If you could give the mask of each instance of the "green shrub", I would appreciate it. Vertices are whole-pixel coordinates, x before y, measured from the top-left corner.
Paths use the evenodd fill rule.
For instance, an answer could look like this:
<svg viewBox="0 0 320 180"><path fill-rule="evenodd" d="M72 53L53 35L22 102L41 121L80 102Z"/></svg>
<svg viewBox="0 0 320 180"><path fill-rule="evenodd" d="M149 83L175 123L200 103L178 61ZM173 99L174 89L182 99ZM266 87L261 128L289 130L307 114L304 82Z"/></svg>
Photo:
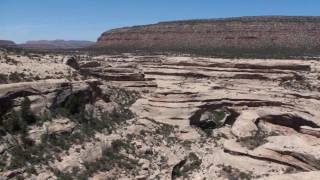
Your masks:
<svg viewBox="0 0 320 180"><path fill-rule="evenodd" d="M8 83L8 76L4 74L0 74L0 84L7 83Z"/></svg>
<svg viewBox="0 0 320 180"><path fill-rule="evenodd" d="M22 119L21 114L20 112L17 112L13 110L12 111L3 116L1 122L1 127L2 125L4 129L10 133L14 134L19 133L25 133L27 128L27 123Z"/></svg>
<svg viewBox="0 0 320 180"><path fill-rule="evenodd" d="M33 144L25 143L22 145L14 145L9 151L9 152L12 156L10 163L9 169L13 169L27 167L42 163L45 163L52 158L51 152L48 151L45 144L41 144L37 145Z"/></svg>
<svg viewBox="0 0 320 180"><path fill-rule="evenodd" d="M27 97L25 97L21 104L21 117L27 124L31 124L36 122L37 120L36 116L31 112L30 108L31 106L31 102L29 98Z"/></svg>
<svg viewBox="0 0 320 180"><path fill-rule="evenodd" d="M188 176L188 173L199 168L202 162L202 160L198 158L198 157L195 153L191 152L185 159L181 161L176 165L173 167L172 174L172 179L175 179L182 176L185 178Z"/></svg>
<svg viewBox="0 0 320 180"><path fill-rule="evenodd" d="M234 180L232 179L243 180L250 180L254 178L254 177L252 172L246 172L240 171L240 170L229 165L228 166L224 165L218 165L218 167L222 168L220 172L222 176L228 178L226 179L230 179Z"/></svg>
<svg viewBox="0 0 320 180"><path fill-rule="evenodd" d="M31 102L28 97L25 97L22 102L21 105L21 110L18 111L12 110L3 116L0 120L0 125L7 131L14 134L17 133L26 133L27 126L36 122L37 121L37 117L30 111L30 108Z"/></svg>
<svg viewBox="0 0 320 180"><path fill-rule="evenodd" d="M88 163L90 162L84 162L85 169L84 171L76 170L75 168L71 174L69 173L68 172L67 177L71 177L73 179L87 179L93 174L96 172L101 171L108 171L116 167L120 168L129 172L131 172L138 167L138 161L131 159L124 155L119 152L123 149L127 151L132 150L133 146L129 144L129 142L118 139L113 141L112 140L111 147L105 149L102 154L102 157L94 162ZM56 172L55 174L60 177L66 173L59 172Z"/></svg>
<svg viewBox="0 0 320 180"><path fill-rule="evenodd" d="M14 82L20 82L24 80L25 79L25 75L22 73L14 72L8 75L10 76L8 77L9 81Z"/></svg>

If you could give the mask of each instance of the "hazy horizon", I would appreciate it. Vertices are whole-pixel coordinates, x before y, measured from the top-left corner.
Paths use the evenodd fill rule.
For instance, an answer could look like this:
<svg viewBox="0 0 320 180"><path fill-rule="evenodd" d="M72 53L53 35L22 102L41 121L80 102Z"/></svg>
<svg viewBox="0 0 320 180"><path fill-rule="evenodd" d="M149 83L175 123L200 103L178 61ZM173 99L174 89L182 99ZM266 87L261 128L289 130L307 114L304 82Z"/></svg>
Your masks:
<svg viewBox="0 0 320 180"><path fill-rule="evenodd" d="M177 0L173 1L166 0L159 2L151 2L147 0L142 0L135 2L128 0L112 0L106 1L98 0L94 1L82 0L73 0L65 1L61 0L46 2L38 0L21 1L15 0L3 0L0 7L0 39L7 40L11 40L17 43L23 43L30 40L77 40L96 41L100 34L108 30L116 28L138 25L150 24L165 21L196 19L200 19L223 18L245 16L269 16L273 15L288 16L319 16L320 12L318 10L320 2L313 0L300 1L298 0L265 0L261 1L251 0L240 2L236 0L214 1L204 0L200 3L194 0L182 1Z"/></svg>

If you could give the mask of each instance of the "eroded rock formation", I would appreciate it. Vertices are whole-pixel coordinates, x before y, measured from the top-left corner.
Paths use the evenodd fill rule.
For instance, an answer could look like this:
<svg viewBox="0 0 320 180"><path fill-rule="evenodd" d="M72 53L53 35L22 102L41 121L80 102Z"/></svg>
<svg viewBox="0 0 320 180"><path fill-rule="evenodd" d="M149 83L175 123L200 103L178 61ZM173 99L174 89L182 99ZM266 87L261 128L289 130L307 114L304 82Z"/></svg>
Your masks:
<svg viewBox="0 0 320 180"><path fill-rule="evenodd" d="M40 55L18 56L9 54L0 60L2 79L0 86L0 176L6 179L19 178L55 179L60 177L104 179L113 178L122 179L201 179L205 178L222 179L284 179L297 178L304 179L318 177L320 169L319 139L320 135L320 101L319 82L320 62L311 60L307 61L299 60L221 59L200 57L155 55L151 56L121 55L117 56L105 55L92 57L81 55L77 57L77 69L72 68L63 63L64 55Z"/></svg>
<svg viewBox="0 0 320 180"><path fill-rule="evenodd" d="M232 48L233 49L261 49L268 48L311 49L315 49L319 48L320 21L320 17L290 17L282 16L277 17L269 16L265 17L247 17L205 20L193 20L169 22L162 22L157 24L129 27L116 29L104 32L98 39L98 44L109 48L124 49L147 49L170 50L201 50L206 51Z"/></svg>

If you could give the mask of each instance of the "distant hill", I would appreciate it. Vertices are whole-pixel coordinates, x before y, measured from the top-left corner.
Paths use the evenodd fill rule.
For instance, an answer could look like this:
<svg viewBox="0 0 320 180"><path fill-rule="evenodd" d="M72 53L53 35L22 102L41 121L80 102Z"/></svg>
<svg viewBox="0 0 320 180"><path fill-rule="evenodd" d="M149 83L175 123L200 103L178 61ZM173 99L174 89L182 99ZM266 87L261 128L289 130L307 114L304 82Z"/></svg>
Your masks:
<svg viewBox="0 0 320 180"><path fill-rule="evenodd" d="M40 40L38 41L28 41L24 44L20 44L19 46L23 48L30 49L69 49L84 48L90 46L94 44L94 42L88 41L70 40L69 41L63 40L51 40L53 41L47 40Z"/></svg>
<svg viewBox="0 0 320 180"><path fill-rule="evenodd" d="M190 20L166 22L162 22L155 24L129 27L114 29L102 33L97 42L98 47L109 49L130 50L165 50L190 51L198 51L211 53L220 52L225 52L225 54L250 52L257 51L258 53L275 54L280 52L284 52L292 54L296 54L311 51L320 52L320 17L282 16L259 16L255 17L245 17L218 19L212 19Z"/></svg>
<svg viewBox="0 0 320 180"><path fill-rule="evenodd" d="M15 42L8 40L0 40L0 47L17 47L17 44L16 46Z"/></svg>

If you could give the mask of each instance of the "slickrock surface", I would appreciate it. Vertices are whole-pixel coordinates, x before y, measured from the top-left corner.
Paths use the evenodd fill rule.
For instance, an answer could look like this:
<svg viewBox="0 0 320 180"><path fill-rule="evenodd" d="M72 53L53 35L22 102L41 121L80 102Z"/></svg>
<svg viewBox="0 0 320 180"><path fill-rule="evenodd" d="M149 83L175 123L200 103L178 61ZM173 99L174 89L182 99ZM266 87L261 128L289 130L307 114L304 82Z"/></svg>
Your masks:
<svg viewBox="0 0 320 180"><path fill-rule="evenodd" d="M0 133L0 177L7 179L19 177L41 179L58 179L62 177L101 179L278 179L313 179L318 177L320 169L320 74L320 61L258 59L219 59L198 57L152 56L134 56L127 53L117 56L86 56L72 57L59 55L35 56L9 56L1 60L2 83L0 87L1 128ZM34 116L41 117L41 120L27 121L27 128L18 123L18 129L7 125L14 120L13 110L23 115L18 122L28 119L31 112ZM78 64L76 69L62 62L71 59ZM9 78L12 73L16 75L24 72L23 78ZM16 72L10 68L13 61L17 64ZM45 78L44 72L51 77ZM69 77L63 79L60 74ZM40 149L42 153L35 153Z"/></svg>
<svg viewBox="0 0 320 180"><path fill-rule="evenodd" d="M105 46L109 48L132 49L149 49L172 50L204 50L230 48L242 48L246 49L273 48L318 48L320 40L320 18L318 17L265 16L259 16L257 17L248 17L202 20L194 20L167 22L141 26L128 27L111 30L104 32L99 38L97 43L101 46Z"/></svg>

